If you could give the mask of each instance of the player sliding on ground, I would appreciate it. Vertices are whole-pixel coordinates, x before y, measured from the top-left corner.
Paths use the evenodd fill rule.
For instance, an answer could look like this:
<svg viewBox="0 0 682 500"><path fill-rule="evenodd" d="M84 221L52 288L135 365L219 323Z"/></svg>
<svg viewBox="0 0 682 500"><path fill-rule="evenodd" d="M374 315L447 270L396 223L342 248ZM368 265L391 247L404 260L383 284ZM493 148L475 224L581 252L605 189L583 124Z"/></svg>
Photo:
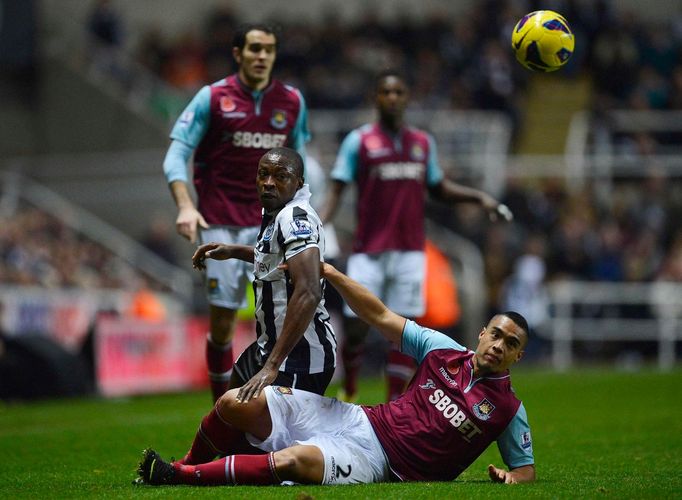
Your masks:
<svg viewBox="0 0 682 500"><path fill-rule="evenodd" d="M508 470L489 465L488 473L492 481L510 483L534 481L535 473L530 434L525 409L512 390L508 368L522 357L529 335L527 321L519 313L509 312L496 315L480 330L477 351L470 351L445 335L425 328L391 311L365 288L328 264L323 264L323 275L340 293L357 315L419 362L419 367L406 392L395 401L375 406L359 406L296 389L268 385L246 404L237 401L237 389L226 392L204 419L188 453L178 462L167 463L152 449L145 450L138 470L140 482L154 485L175 484L210 485L270 485L288 481L311 484L341 484L404 481L446 481L455 479L495 440ZM231 455L231 443L238 440L244 431L252 444L267 453L260 455Z"/></svg>

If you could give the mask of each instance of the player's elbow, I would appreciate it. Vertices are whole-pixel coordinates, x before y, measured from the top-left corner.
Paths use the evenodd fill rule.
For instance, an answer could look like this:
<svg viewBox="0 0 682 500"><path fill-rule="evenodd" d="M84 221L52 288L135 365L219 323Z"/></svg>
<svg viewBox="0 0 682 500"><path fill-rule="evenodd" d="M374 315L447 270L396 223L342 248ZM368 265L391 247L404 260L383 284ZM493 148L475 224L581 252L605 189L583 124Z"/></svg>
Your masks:
<svg viewBox="0 0 682 500"><path fill-rule="evenodd" d="M319 303L322 297L322 291L320 286L316 284L309 285L303 286L298 290L297 297L298 301L303 308L308 309L312 309L314 310Z"/></svg>

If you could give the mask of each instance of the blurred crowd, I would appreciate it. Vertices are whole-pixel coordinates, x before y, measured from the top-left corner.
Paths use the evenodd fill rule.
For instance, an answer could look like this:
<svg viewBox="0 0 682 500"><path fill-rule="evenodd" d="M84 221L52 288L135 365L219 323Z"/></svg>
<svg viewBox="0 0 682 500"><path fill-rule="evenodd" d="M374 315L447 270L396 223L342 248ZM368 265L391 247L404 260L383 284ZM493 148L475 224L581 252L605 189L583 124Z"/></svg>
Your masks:
<svg viewBox="0 0 682 500"><path fill-rule="evenodd" d="M609 0L556 0L551 2L531 0L484 0L474 2L470 9L455 17L445 12L433 11L425 20L415 20L406 13L390 23L381 21L375 6L369 5L362 18L350 25L339 22L338 12L331 10L319 21L288 22L280 25L281 34L276 71L277 77L301 88L312 109L345 109L365 106L372 79L378 69L388 66L403 69L410 78L413 105L424 108L493 109L505 112L518 124L522 118L520 102L529 73L515 62L510 46L510 34L516 22L525 13L542 8L551 8L564 14L576 36L576 50L567 67L561 70L565 77L588 71L593 79L596 92L594 110L618 108L647 109L682 109L682 8L668 15L665 22L647 22ZM133 49L135 59L150 71L189 95L208 82L217 81L234 70L230 44L236 26L242 22L226 2L213 11L199 27L188 24L186 30L170 36L150 26ZM109 0L97 0L89 24L91 38L99 41L100 46L124 46L124 23Z"/></svg>
<svg viewBox="0 0 682 500"><path fill-rule="evenodd" d="M131 266L105 247L66 225L62 218L29 205L23 204L10 214L0 215L0 283L55 288L116 289L134 289L142 285L158 286L143 276Z"/></svg>

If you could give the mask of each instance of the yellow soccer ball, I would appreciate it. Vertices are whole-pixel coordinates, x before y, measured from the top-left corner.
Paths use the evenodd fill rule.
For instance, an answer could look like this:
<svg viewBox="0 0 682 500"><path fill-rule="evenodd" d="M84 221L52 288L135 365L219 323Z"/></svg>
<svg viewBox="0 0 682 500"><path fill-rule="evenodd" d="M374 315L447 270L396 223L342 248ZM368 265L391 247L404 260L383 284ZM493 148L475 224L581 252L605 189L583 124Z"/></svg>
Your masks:
<svg viewBox="0 0 682 500"><path fill-rule="evenodd" d="M543 10L528 13L520 19L513 30L511 40L516 59L525 67L533 71L548 72L554 71L565 65L573 53L575 44L574 36L565 18L556 12L548 10Z"/></svg>

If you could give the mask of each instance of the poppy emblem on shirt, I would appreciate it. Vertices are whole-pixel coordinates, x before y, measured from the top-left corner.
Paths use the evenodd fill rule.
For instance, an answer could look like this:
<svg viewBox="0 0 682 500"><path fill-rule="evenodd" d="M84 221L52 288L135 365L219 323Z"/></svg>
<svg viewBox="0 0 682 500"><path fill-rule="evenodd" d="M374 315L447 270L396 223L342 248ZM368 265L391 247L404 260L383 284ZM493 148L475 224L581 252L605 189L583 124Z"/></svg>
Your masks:
<svg viewBox="0 0 682 500"><path fill-rule="evenodd" d="M478 403L473 405L472 409L475 416L481 420L488 420L495 408L493 404L485 398Z"/></svg>
<svg viewBox="0 0 682 500"><path fill-rule="evenodd" d="M421 145L417 144L413 144L411 148L410 155L413 160L419 161L423 161L425 158L425 152Z"/></svg>
<svg viewBox="0 0 682 500"><path fill-rule="evenodd" d="M287 117L286 112L282 110L274 109L272 115L270 123L276 129L281 130L287 126Z"/></svg>
<svg viewBox="0 0 682 500"><path fill-rule="evenodd" d="M236 108L236 104L231 97L227 96L222 96L220 99L220 108L222 112L231 112L235 110Z"/></svg>
<svg viewBox="0 0 682 500"><path fill-rule="evenodd" d="M381 139L375 136L369 136L365 141L365 145L368 150L371 151L376 150L382 148L382 143Z"/></svg>
<svg viewBox="0 0 682 500"><path fill-rule="evenodd" d="M448 372L453 375L457 375L460 369L460 364L456 359L455 361L451 361L447 363L446 367Z"/></svg>

